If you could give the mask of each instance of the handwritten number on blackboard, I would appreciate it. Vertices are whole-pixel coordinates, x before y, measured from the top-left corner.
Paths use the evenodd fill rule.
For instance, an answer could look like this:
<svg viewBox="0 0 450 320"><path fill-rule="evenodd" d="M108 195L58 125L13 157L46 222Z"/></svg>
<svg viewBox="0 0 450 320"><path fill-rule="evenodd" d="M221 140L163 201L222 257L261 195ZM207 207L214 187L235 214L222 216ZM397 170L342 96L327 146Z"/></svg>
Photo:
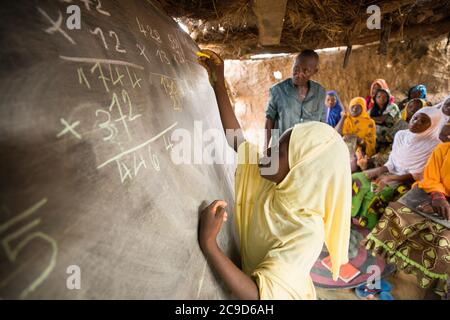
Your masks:
<svg viewBox="0 0 450 320"><path fill-rule="evenodd" d="M168 64L170 64L170 62L166 54L163 50L158 49L156 55L160 57L161 62Z"/></svg>
<svg viewBox="0 0 450 320"><path fill-rule="evenodd" d="M127 116L124 115L118 98L116 93L113 93L112 101L110 105L109 110L111 113L113 110L114 106L116 106L120 116L121 117L115 120L117 122L122 121L122 123L127 134L131 142L132 139L130 134L129 131L126 119L127 119Z"/></svg>
<svg viewBox="0 0 450 320"><path fill-rule="evenodd" d="M133 112L132 107L131 100L126 90L122 90L122 96L124 103L127 103L129 108L129 112L128 119L130 121L132 121L142 116L141 114L137 114L133 116Z"/></svg>
<svg viewBox="0 0 450 320"><path fill-rule="evenodd" d="M105 15L110 16L110 13L106 11L101 9L102 8L101 1L99 0L97 0L98 3L96 9L98 12Z"/></svg>
<svg viewBox="0 0 450 320"><path fill-rule="evenodd" d="M160 165L158 157L155 153L153 153L150 144L148 147L148 151L149 157L151 161L151 163L153 167L156 171L160 171Z"/></svg>
<svg viewBox="0 0 450 320"><path fill-rule="evenodd" d="M126 50L122 48L121 49L121 44L118 36L117 33L111 30L109 32L109 36L115 39L116 43L115 50L120 53L126 53ZM102 29L98 27L93 30L93 32L91 29L91 33L95 35L99 35L99 36L101 39L105 48L105 49L109 50L108 44L107 43Z"/></svg>
<svg viewBox="0 0 450 320"><path fill-rule="evenodd" d="M107 16L111 16L111 14L107 11L103 10L102 7L101 0L96 0L97 4L96 7L96 11L102 14ZM90 0L80 0L83 4L84 2L85 8L89 11L91 11L91 5L94 5L94 1ZM69 0L65 0L63 1L71 3L73 1Z"/></svg>
<svg viewBox="0 0 450 320"><path fill-rule="evenodd" d="M177 63L181 64L185 63L185 59L183 50L177 37L172 35L173 34L168 34L168 38L170 42L171 47L175 52L173 55L174 58Z"/></svg>
<svg viewBox="0 0 450 320"><path fill-rule="evenodd" d="M149 28L150 35L153 39L159 43L162 43L162 41L158 31L156 29L152 29L147 25L148 30Z"/></svg>
<svg viewBox="0 0 450 320"><path fill-rule="evenodd" d="M43 240L50 244L52 251L49 263L39 276L21 292L19 298L24 299L46 280L56 265L56 261L58 249L57 242L50 236L40 231L31 232L33 228L37 227L41 222L41 218L37 218L15 231L12 231L1 239L1 243L10 262L17 263L16 260L22 250L26 248L29 243L38 239ZM45 198L18 215L0 225L0 234L8 230L15 225L33 214L47 203L47 199ZM11 242L15 243L15 247L12 247ZM8 283L4 279L3 284Z"/></svg>
<svg viewBox="0 0 450 320"><path fill-rule="evenodd" d="M109 49L104 36L103 32L101 28L98 27L96 28L92 31L90 32L95 35L99 35L102 41L105 48L106 49L108 50Z"/></svg>
<svg viewBox="0 0 450 320"><path fill-rule="evenodd" d="M141 33L143 33L146 38L147 38L147 32L144 27L140 22L138 18L136 16L136 22L137 20L138 27Z"/></svg>
<svg viewBox="0 0 450 320"><path fill-rule="evenodd" d="M120 41L117 35L114 31L110 31L109 33L110 37L113 37L114 35L116 42L116 47L115 47L117 52L124 53L126 53L126 50L125 49L121 49L120 46Z"/></svg>
<svg viewBox="0 0 450 320"><path fill-rule="evenodd" d="M166 150L172 149L170 150L172 150L174 145L171 142L169 138L169 141L167 141L166 136L163 136L163 139L165 144Z"/></svg>
<svg viewBox="0 0 450 320"><path fill-rule="evenodd" d="M153 29L148 25L147 24L144 28L144 25L140 23L139 19L136 16L136 21L140 32L143 33L145 38L147 38L147 34L149 34L152 39L161 44L162 42L159 32L155 29Z"/></svg>
<svg viewBox="0 0 450 320"><path fill-rule="evenodd" d="M99 113L106 114L107 118L107 120L102 123L99 124L99 127L108 131L109 135L103 138L104 142L105 141L112 139L117 135L118 131L114 124L111 123L111 118L110 113L104 110L100 109L98 110L96 110L96 115L98 118Z"/></svg>

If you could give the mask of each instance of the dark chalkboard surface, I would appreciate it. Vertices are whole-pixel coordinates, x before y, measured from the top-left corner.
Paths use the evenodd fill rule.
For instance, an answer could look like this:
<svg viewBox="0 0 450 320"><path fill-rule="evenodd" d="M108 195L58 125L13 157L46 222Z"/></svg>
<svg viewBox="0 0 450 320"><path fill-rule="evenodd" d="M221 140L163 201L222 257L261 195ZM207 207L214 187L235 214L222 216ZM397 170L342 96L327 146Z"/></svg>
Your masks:
<svg viewBox="0 0 450 320"><path fill-rule="evenodd" d="M0 241L0 298L122 299L135 298L212 299L230 297L208 266L197 244L198 211L202 202L223 198L230 204L229 215L233 213L232 171L230 166L200 164L175 164L171 156L175 144L170 137L176 129L184 129L191 134L195 131L221 127L216 104L205 70L196 63L197 45L168 17L149 1L141 0L114 1L110 0L19 0L2 7L0 15ZM232 219L228 220L218 239L228 255L236 257L236 240ZM70 30L66 23L69 15L66 10L71 4L80 7L81 29ZM192 135L193 143L205 144L199 135Z"/></svg>

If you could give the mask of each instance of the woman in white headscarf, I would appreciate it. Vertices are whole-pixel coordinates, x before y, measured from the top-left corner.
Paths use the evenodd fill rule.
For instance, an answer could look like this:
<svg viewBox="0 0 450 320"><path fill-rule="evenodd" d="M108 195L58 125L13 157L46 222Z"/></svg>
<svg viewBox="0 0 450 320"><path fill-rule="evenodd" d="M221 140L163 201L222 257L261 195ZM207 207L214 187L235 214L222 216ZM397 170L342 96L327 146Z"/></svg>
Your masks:
<svg viewBox="0 0 450 320"><path fill-rule="evenodd" d="M399 130L395 136L391 154L384 166L358 173L352 176L353 180L352 217L359 217L360 224L370 229L374 227L378 220L380 214L388 203L393 199L398 186L401 185L408 188L413 182L421 179L425 165L434 148L440 143L439 134L443 124L442 120L444 116L441 109L432 107L422 109L415 113L409 124L409 130Z"/></svg>
<svg viewBox="0 0 450 320"><path fill-rule="evenodd" d="M216 238L227 215L224 208L227 204L221 200L215 201L202 212L200 223L199 244L209 262L235 297L242 299L316 299L315 290L310 276L310 272L325 243L331 256L333 278L337 280L341 264L347 263L350 231L351 176L348 147L335 129L323 123L313 122L299 124L285 132L279 139L279 146L268 150L266 156L259 158L257 146L245 141L227 95L223 73L223 61L212 51L202 50L212 58L199 59L207 69L215 92L223 127L236 133L228 142L238 153L238 163L235 180L236 212L236 223L240 241L242 269L235 265L222 251L217 244Z"/></svg>

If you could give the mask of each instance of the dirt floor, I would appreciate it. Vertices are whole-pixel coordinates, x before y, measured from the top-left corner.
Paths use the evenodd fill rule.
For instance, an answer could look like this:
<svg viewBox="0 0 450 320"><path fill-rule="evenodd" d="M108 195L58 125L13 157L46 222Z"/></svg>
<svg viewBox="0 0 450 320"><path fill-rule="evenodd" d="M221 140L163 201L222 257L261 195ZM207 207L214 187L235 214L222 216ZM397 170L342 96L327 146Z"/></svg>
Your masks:
<svg viewBox="0 0 450 320"><path fill-rule="evenodd" d="M421 300L425 299L426 292L418 286L416 281L415 276L407 274L401 271L399 271L390 277L385 279L392 285L393 289L391 293L396 300ZM319 300L359 300L359 299L354 292L354 289L330 290L316 288L317 296Z"/></svg>

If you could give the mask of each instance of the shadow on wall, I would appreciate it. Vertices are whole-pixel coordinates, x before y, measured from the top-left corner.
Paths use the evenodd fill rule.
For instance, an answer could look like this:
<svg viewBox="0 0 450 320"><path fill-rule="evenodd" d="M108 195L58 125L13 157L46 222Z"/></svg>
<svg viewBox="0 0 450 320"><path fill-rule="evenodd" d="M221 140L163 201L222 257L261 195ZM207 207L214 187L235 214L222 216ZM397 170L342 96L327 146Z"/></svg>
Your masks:
<svg viewBox="0 0 450 320"><path fill-rule="evenodd" d="M402 43L392 43L387 56L376 55L377 45L362 47L353 50L347 68L342 68L345 50L323 52L319 52L320 60L319 73L313 78L329 90L336 90L345 106L354 97L368 95L372 81L380 77L387 81L393 94L398 102L405 98L408 90L413 85L422 83L427 86L429 100L434 104L450 93L450 47L446 47L447 39L445 35L431 42L417 41L406 41ZM285 57L260 60L227 60L225 66L226 77L237 116L247 134L247 138L253 142L260 144L260 138L250 129L259 129L264 128L265 110L269 95L268 90L274 84L291 76L292 63L295 55L290 55Z"/></svg>

